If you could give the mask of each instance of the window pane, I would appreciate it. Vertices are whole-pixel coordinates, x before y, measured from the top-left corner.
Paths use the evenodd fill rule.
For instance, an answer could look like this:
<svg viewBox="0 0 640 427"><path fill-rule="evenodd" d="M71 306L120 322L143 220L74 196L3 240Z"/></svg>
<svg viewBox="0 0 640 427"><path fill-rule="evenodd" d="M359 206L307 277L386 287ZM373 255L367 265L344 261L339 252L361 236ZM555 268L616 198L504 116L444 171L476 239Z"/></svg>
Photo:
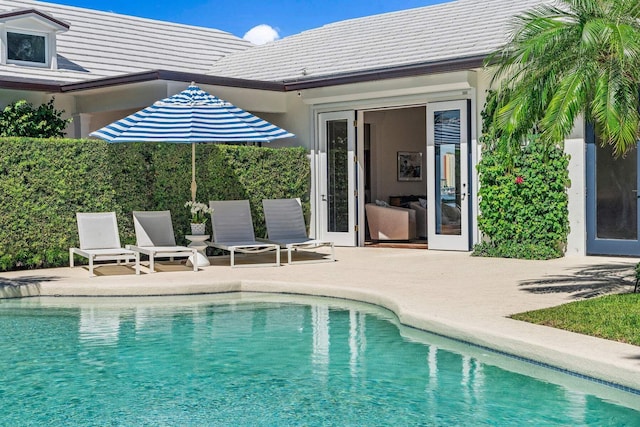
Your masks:
<svg viewBox="0 0 640 427"><path fill-rule="evenodd" d="M8 60L42 63L46 63L45 37L36 35L8 32L7 31Z"/></svg>

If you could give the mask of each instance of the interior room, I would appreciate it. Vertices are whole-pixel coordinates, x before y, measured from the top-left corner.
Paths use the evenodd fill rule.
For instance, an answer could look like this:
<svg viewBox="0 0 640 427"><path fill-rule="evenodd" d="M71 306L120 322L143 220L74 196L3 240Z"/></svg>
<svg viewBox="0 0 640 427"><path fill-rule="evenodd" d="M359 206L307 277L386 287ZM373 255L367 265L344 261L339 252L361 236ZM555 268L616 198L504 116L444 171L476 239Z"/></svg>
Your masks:
<svg viewBox="0 0 640 427"><path fill-rule="evenodd" d="M426 197L427 192L426 171L426 108L422 106L367 111L364 114L364 153L366 240L368 244L382 244L387 243L426 247L427 241L427 220Z"/></svg>

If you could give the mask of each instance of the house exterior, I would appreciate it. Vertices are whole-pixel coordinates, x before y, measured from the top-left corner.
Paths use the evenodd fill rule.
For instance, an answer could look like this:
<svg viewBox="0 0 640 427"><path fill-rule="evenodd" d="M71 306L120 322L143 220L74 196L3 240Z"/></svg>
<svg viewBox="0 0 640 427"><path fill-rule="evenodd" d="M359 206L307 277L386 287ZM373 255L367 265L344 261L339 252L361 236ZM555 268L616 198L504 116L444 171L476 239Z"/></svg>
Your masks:
<svg viewBox="0 0 640 427"><path fill-rule="evenodd" d="M296 138L272 142L273 146L301 145L309 150L312 169L312 235L347 246L363 246L367 237L365 203L426 199L426 236L430 249L468 250L481 238L476 221L478 213L476 165L480 155L481 113L492 76L483 66L483 58L506 41L511 17L540 3L540 0L459 0L436 5L338 22L259 46L217 30L175 24L41 2L0 0L0 107L21 98L39 104L55 96L57 108L64 109L74 120L67 133L72 137L85 137L92 131L184 89L193 80L200 87L296 134ZM595 135L579 122L564 147L571 156L569 200L570 226L567 255L599 254L640 255L637 214L637 154L616 161L595 144ZM25 39L40 49L37 57L28 57L14 50ZM448 220L451 207L457 211L456 220Z"/></svg>

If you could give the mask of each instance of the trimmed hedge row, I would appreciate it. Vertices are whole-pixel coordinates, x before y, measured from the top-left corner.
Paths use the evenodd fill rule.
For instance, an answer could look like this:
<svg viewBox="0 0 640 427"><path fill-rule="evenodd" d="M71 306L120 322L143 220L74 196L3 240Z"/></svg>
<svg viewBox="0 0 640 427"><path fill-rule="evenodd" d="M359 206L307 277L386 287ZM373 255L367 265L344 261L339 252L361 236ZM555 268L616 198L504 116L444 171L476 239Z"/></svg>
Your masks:
<svg viewBox="0 0 640 427"><path fill-rule="evenodd" d="M189 234L190 214L184 203L191 199L191 146L187 144L159 144L147 143L111 144L97 140L2 138L0 160L0 271L60 266L68 264L68 248L79 244L75 216L75 212L116 211L123 245L135 241L131 212L135 210L171 210L177 242L186 243L182 236ZM265 198L301 197L307 215L309 211L310 169L306 150L300 147L275 149L262 147L214 144L197 144L196 149L196 179L198 183L197 201L233 199L250 199L257 237L266 235L261 200Z"/></svg>

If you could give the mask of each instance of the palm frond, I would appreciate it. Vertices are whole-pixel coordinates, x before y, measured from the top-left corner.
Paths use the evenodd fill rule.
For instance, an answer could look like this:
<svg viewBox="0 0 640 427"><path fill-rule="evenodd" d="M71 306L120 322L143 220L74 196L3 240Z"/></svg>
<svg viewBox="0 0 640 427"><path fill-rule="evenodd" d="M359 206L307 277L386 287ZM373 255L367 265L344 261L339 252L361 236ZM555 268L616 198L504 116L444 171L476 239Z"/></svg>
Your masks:
<svg viewBox="0 0 640 427"><path fill-rule="evenodd" d="M542 128L542 139L549 143L558 143L563 141L564 137L570 133L573 128L576 117L583 111L585 107L588 81L584 76L577 72L568 75L560 81L559 85L547 107L545 114L541 122Z"/></svg>
<svg viewBox="0 0 640 427"><path fill-rule="evenodd" d="M581 113L596 122L603 133L603 139L615 146L615 152L622 153L635 143L639 137L638 88L640 84L640 2L636 0L557 0L554 6L542 5L514 18L508 43L488 57L486 64L495 67L493 83L500 82L501 86L509 90L509 99L495 113L495 127L515 139L539 127L548 142L559 142L572 132L576 119Z"/></svg>

